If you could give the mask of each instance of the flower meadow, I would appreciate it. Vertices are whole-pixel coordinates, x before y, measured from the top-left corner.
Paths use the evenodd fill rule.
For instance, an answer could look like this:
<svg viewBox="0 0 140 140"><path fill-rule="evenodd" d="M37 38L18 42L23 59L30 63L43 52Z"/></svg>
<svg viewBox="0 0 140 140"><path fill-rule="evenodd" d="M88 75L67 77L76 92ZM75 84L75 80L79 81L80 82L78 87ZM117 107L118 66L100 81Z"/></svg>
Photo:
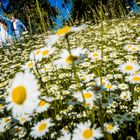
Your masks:
<svg viewBox="0 0 140 140"><path fill-rule="evenodd" d="M140 140L140 123L139 119L140 109L140 29L140 17L128 17L127 18L109 20L94 24L90 21L78 26L66 26L56 31L50 31L45 34L32 35L24 34L23 41L24 50L21 49L18 44L11 46L10 45L5 48L1 48L0 55L0 129L0 140L19 140L43 139L46 140L128 140Z"/></svg>

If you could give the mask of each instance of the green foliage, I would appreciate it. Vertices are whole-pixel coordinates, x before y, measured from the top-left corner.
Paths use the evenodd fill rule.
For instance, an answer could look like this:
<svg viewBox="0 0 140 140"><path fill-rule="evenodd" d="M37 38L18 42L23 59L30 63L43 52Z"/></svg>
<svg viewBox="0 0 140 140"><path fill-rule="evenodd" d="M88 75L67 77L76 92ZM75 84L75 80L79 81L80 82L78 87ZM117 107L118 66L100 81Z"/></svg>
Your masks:
<svg viewBox="0 0 140 140"><path fill-rule="evenodd" d="M52 16L56 16L57 10L51 7L50 8L49 2L48 4L47 0L38 0L38 4L36 0L32 0L28 1L29 0L23 0L17 1L11 0L10 3L11 11L10 13L5 10L5 13L9 14L6 16L10 17L13 13L17 15L17 17L27 25L29 30L34 33L39 32L45 31L51 29L54 25L54 24L51 18ZM74 0L74 2L72 18L71 20L75 21L78 20L79 24L84 17L84 21L93 20L94 23L98 22L100 20L99 16L100 6L100 0ZM126 15L127 11L126 8L127 4L125 1L119 0L111 1L113 0L106 0L108 1L103 0L103 11L104 15L103 19L106 19L120 17L123 15Z"/></svg>

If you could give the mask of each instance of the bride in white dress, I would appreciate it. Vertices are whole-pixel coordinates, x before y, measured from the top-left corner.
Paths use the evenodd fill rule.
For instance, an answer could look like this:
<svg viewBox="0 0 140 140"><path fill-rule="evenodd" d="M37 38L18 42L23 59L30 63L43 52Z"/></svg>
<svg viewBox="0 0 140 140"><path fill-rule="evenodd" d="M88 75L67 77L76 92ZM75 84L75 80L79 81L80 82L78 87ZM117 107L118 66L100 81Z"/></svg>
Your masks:
<svg viewBox="0 0 140 140"><path fill-rule="evenodd" d="M9 35L8 34L8 28L4 20L3 19L0 23L0 36L1 44L4 48L8 43L9 42L11 42L11 39Z"/></svg>

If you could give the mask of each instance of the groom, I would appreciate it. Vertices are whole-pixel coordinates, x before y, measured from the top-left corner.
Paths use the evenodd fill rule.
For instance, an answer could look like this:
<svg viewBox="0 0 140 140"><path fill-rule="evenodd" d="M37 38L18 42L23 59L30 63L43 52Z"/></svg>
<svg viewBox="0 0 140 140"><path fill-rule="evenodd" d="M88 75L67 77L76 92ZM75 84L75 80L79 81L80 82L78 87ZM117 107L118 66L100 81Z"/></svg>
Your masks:
<svg viewBox="0 0 140 140"><path fill-rule="evenodd" d="M26 32L27 30L27 29L23 23L18 19L17 20L16 16L13 15L11 19L5 18L7 17L2 17L2 18L11 22L12 23L12 27L14 32L14 34L17 40L20 44L21 47L24 47L22 46L21 35L21 26Z"/></svg>

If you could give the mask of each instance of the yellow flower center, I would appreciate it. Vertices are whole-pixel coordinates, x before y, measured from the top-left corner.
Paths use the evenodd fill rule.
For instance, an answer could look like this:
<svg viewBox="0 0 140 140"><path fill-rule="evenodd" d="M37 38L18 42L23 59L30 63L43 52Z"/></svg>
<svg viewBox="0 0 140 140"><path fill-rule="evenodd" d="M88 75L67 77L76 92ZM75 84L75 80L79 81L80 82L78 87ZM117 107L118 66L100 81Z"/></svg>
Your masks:
<svg viewBox="0 0 140 140"><path fill-rule="evenodd" d="M106 84L105 81L102 81L102 85L105 85Z"/></svg>
<svg viewBox="0 0 140 140"><path fill-rule="evenodd" d="M85 108L86 107L89 107L91 105L88 103L84 103Z"/></svg>
<svg viewBox="0 0 140 140"><path fill-rule="evenodd" d="M126 99L128 98L126 94L123 98Z"/></svg>
<svg viewBox="0 0 140 140"><path fill-rule="evenodd" d="M49 50L44 50L42 53L43 56L45 56L49 54Z"/></svg>
<svg viewBox="0 0 140 140"><path fill-rule="evenodd" d="M133 47L129 45L128 48L129 48Z"/></svg>
<svg viewBox="0 0 140 140"><path fill-rule="evenodd" d="M86 77L82 77L82 81L83 79L84 81L88 79Z"/></svg>
<svg viewBox="0 0 140 140"><path fill-rule="evenodd" d="M0 110L3 106L2 103L1 105L0 103Z"/></svg>
<svg viewBox="0 0 140 140"><path fill-rule="evenodd" d="M47 67L46 67L44 68L46 72L49 68Z"/></svg>
<svg viewBox="0 0 140 140"><path fill-rule="evenodd" d="M87 129L83 131L83 137L87 139L88 139L92 137L93 137L94 133L93 132L91 129Z"/></svg>
<svg viewBox="0 0 140 140"><path fill-rule="evenodd" d="M84 94L84 98L87 99L91 98L92 96L93 95L89 92L85 93Z"/></svg>
<svg viewBox="0 0 140 140"><path fill-rule="evenodd" d="M15 67L19 66L19 64L15 64Z"/></svg>
<svg viewBox="0 0 140 140"><path fill-rule="evenodd" d="M112 87L112 85L107 85L106 87L107 89L111 89Z"/></svg>
<svg viewBox="0 0 140 140"><path fill-rule="evenodd" d="M94 53L93 56L96 57L99 55L96 53Z"/></svg>
<svg viewBox="0 0 140 140"><path fill-rule="evenodd" d="M122 84L121 88L125 88L127 86L123 85Z"/></svg>
<svg viewBox="0 0 140 140"><path fill-rule="evenodd" d="M136 51L136 48L132 48L133 51Z"/></svg>
<svg viewBox="0 0 140 140"><path fill-rule="evenodd" d="M39 103L39 107L41 107L45 105L46 105L47 102L43 100L42 99Z"/></svg>
<svg viewBox="0 0 140 140"><path fill-rule="evenodd" d="M65 26L65 27L58 30L57 30L56 34L59 36L67 34L70 30L70 27L69 26Z"/></svg>
<svg viewBox="0 0 140 140"><path fill-rule="evenodd" d="M135 81L140 81L140 77L139 76L135 76L135 78L134 76L132 80Z"/></svg>
<svg viewBox="0 0 140 140"><path fill-rule="evenodd" d="M113 126L114 125L111 124L107 125L107 129L110 130L114 129L113 128Z"/></svg>
<svg viewBox="0 0 140 140"><path fill-rule="evenodd" d="M10 119L9 118L4 118L3 120L6 124Z"/></svg>
<svg viewBox="0 0 140 140"><path fill-rule="evenodd" d="M44 80L45 81L46 81L50 78L46 77L42 79Z"/></svg>
<svg viewBox="0 0 140 140"><path fill-rule="evenodd" d="M34 63L35 62L29 62L27 65L28 69L29 68L33 67Z"/></svg>
<svg viewBox="0 0 140 140"><path fill-rule="evenodd" d="M77 61L78 59L78 57L73 55L72 56L68 56L66 59L66 62L70 64L72 64L72 61Z"/></svg>
<svg viewBox="0 0 140 140"><path fill-rule="evenodd" d="M64 130L68 132L68 130L69 130L67 126L63 128L65 129Z"/></svg>
<svg viewBox="0 0 140 140"><path fill-rule="evenodd" d="M17 87L13 89L12 94L12 98L13 102L14 102L19 105L22 105L26 99L27 93L26 92L26 88L23 86L17 86Z"/></svg>
<svg viewBox="0 0 140 140"><path fill-rule="evenodd" d="M128 66L125 67L126 70L133 70L133 66L128 65Z"/></svg>
<svg viewBox="0 0 140 140"><path fill-rule="evenodd" d="M37 55L41 53L41 50L38 50L34 53Z"/></svg>
<svg viewBox="0 0 140 140"><path fill-rule="evenodd" d="M3 81L1 84L0 82L0 87L4 86L5 84Z"/></svg>
<svg viewBox="0 0 140 140"><path fill-rule="evenodd" d="M98 109L97 108L97 106L95 105L91 108L94 110Z"/></svg>
<svg viewBox="0 0 140 140"><path fill-rule="evenodd" d="M46 130L47 124L45 123L41 123L38 128L39 131L44 131L45 128Z"/></svg>
<svg viewBox="0 0 140 140"><path fill-rule="evenodd" d="M21 119L21 122L24 122L26 119L23 117L21 117L20 121Z"/></svg>

